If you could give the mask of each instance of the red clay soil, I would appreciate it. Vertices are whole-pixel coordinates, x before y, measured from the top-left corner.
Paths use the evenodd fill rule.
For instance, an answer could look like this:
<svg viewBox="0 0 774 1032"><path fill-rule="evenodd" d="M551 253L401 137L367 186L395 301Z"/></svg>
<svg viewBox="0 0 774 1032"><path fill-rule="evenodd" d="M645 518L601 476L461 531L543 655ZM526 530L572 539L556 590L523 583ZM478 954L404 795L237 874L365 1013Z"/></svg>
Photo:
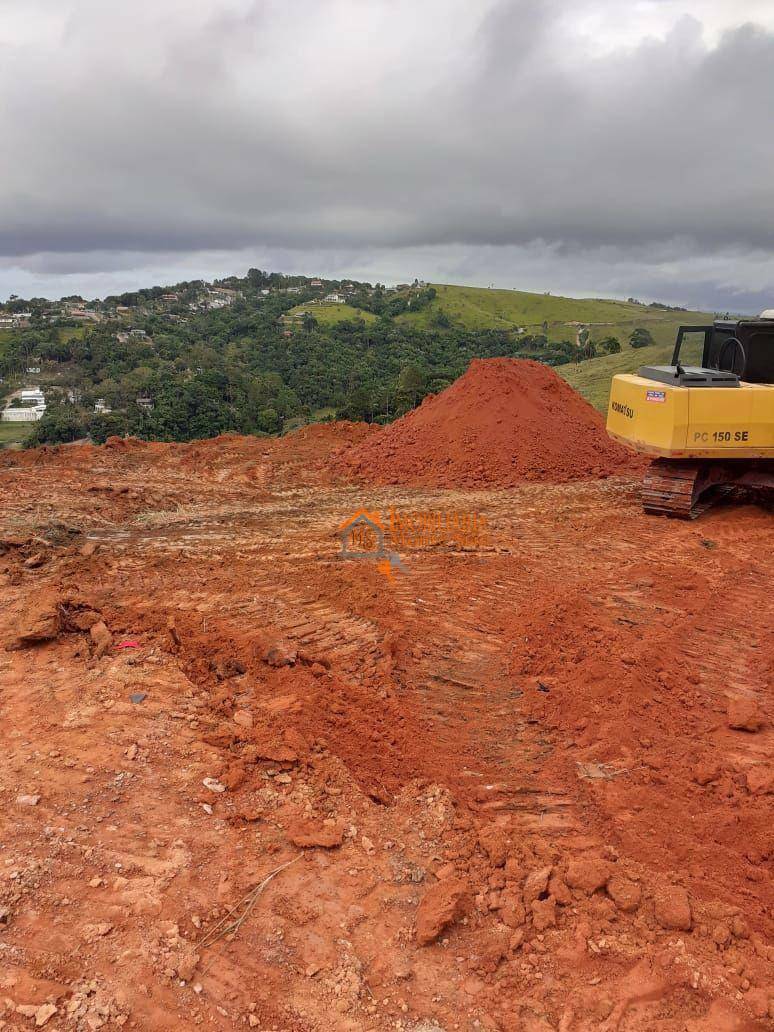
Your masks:
<svg viewBox="0 0 774 1032"><path fill-rule="evenodd" d="M542 480L558 483L631 471L639 466L639 461L607 436L601 415L549 367L533 360L473 359L466 373L439 395L427 397L419 407L343 454L336 464L341 470L374 483L446 487L509 487L524 481Z"/></svg>
<svg viewBox="0 0 774 1032"><path fill-rule="evenodd" d="M380 433L356 424L309 429L276 441L231 436L185 445L114 441L104 448L63 447L0 457L0 1029L88 1032L258 1029L279 1032L768 1032L774 1027L774 736L771 512L757 504L717 508L695 524L643 517L635 478L526 483L507 490L352 489L323 483L324 464L343 441ZM401 555L406 569L387 579L374 562L343 559L336 532L354 500L372 511L481 511L492 535L479 549L417 548Z"/></svg>

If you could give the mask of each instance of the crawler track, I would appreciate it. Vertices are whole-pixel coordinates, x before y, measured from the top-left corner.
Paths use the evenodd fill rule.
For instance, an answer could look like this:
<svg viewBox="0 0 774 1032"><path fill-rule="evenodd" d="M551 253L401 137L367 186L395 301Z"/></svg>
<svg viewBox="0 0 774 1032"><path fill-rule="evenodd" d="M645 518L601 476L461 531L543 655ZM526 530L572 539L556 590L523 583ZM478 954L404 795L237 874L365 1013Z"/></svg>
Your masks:
<svg viewBox="0 0 774 1032"><path fill-rule="evenodd" d="M765 461L748 463L738 460L734 463L699 461L679 461L668 459L657 459L651 465L644 478L642 488L642 501L645 512L652 515L662 515L684 519L695 519L737 487L770 492L774 487L774 464Z"/></svg>

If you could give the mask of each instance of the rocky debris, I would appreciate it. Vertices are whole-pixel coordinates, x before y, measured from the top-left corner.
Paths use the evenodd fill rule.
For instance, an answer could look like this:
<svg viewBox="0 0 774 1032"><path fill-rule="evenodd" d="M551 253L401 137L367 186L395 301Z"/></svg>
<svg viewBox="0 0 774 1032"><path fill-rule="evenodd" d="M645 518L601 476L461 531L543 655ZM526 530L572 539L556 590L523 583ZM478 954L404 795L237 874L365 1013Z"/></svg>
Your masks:
<svg viewBox="0 0 774 1032"><path fill-rule="evenodd" d="M34 1018L35 1026L39 1028L44 1026L57 1012L57 1008L55 1004L48 1003L43 1005L31 1004L20 1004L15 1007L16 1013L29 1018Z"/></svg>
<svg viewBox="0 0 774 1032"><path fill-rule="evenodd" d="M689 931L692 926L692 911L687 891L679 886L670 886L660 889L654 893L654 915L657 922L663 929Z"/></svg>
<svg viewBox="0 0 774 1032"><path fill-rule="evenodd" d="M48 553L44 551L35 553L27 558L22 562L25 569L36 569L42 566L46 561L48 557Z"/></svg>
<svg viewBox="0 0 774 1032"><path fill-rule="evenodd" d="M759 795L774 794L774 766L759 765L749 769L746 774L746 782L748 791L754 795Z"/></svg>
<svg viewBox="0 0 774 1032"><path fill-rule="evenodd" d="M85 632L89 631L102 620L101 614L91 609L78 609L76 610L69 610L66 617L68 629Z"/></svg>
<svg viewBox="0 0 774 1032"><path fill-rule="evenodd" d="M214 793L219 794L226 792L226 787L222 782L215 778L211 777L206 777L201 781L205 788Z"/></svg>
<svg viewBox="0 0 774 1032"><path fill-rule="evenodd" d="M94 651L94 657L99 658L106 654L113 644L113 637L104 621L100 620L91 626L89 631L90 637L95 646Z"/></svg>
<svg viewBox="0 0 774 1032"><path fill-rule="evenodd" d="M755 699L747 696L735 696L728 699L727 708L727 723L730 728L750 732L757 732L763 725L763 718Z"/></svg>
<svg viewBox="0 0 774 1032"><path fill-rule="evenodd" d="M35 1023L36 1027L43 1027L57 1012L57 1006L51 1003L44 1004L37 1008L35 1015Z"/></svg>
<svg viewBox="0 0 774 1032"><path fill-rule="evenodd" d="M699 762L694 766L692 774L694 781L703 787L718 780L721 774L718 764L709 760L704 760Z"/></svg>
<svg viewBox="0 0 774 1032"><path fill-rule="evenodd" d="M22 794L17 795L16 800L17 805L26 806L37 806L41 798L40 794Z"/></svg>
<svg viewBox="0 0 774 1032"><path fill-rule="evenodd" d="M253 717L249 710L235 710L232 718L238 726L249 729L253 727L254 723Z"/></svg>
<svg viewBox="0 0 774 1032"><path fill-rule="evenodd" d="M95 980L89 980L80 983L75 987L65 1007L67 1016L77 1029L91 1032L114 1025L121 1029L128 1020L129 1016L123 1001L119 1001Z"/></svg>
<svg viewBox="0 0 774 1032"><path fill-rule="evenodd" d="M500 867L504 866L507 858L507 841L503 830L495 826L490 827L485 827L479 830L478 837L479 844L488 857L494 867Z"/></svg>
<svg viewBox="0 0 774 1032"><path fill-rule="evenodd" d="M185 982L191 981L195 973L201 958L199 954L191 948L189 949L184 949L180 954L176 962L176 972L178 977Z"/></svg>
<svg viewBox="0 0 774 1032"><path fill-rule="evenodd" d="M217 678L220 680L232 679L246 674L246 666L240 661L231 657L212 664Z"/></svg>
<svg viewBox="0 0 774 1032"><path fill-rule="evenodd" d="M601 859L589 858L579 858L571 861L568 865L565 877L565 881L570 888L579 890L589 895L605 887L613 871L610 863Z"/></svg>
<svg viewBox="0 0 774 1032"><path fill-rule="evenodd" d="M295 750L284 744L277 742L273 743L252 744L245 746L242 752L242 757L245 762L252 763L262 760L285 766L291 766L297 764L299 757Z"/></svg>
<svg viewBox="0 0 774 1032"><path fill-rule="evenodd" d="M276 668L295 665L298 659L298 651L285 643L276 643L265 650L263 658L266 664Z"/></svg>
<svg viewBox="0 0 774 1032"><path fill-rule="evenodd" d="M526 910L522 901L522 897L515 887L511 887L504 890L501 894L499 902L499 916L503 923L510 928L515 929L523 925L526 919Z"/></svg>
<svg viewBox="0 0 774 1032"><path fill-rule="evenodd" d="M340 822L326 823L319 820L299 820L289 826L287 832L288 839L294 845L300 848L318 848L331 849L342 845L344 834L344 827Z"/></svg>
<svg viewBox="0 0 774 1032"><path fill-rule="evenodd" d="M549 896L554 898L559 905L565 906L570 905L573 901L573 896L565 881L556 871L549 880L548 887Z"/></svg>
<svg viewBox="0 0 774 1032"><path fill-rule="evenodd" d="M12 639L6 646L7 652L31 647L57 639L61 631L60 613L56 603L45 603L33 608L27 613L23 622Z"/></svg>
<svg viewBox="0 0 774 1032"><path fill-rule="evenodd" d="M24 537L5 536L0 539L0 556L8 552L23 548L28 544L29 539Z"/></svg>
<svg viewBox="0 0 774 1032"><path fill-rule="evenodd" d="M433 885L425 894L417 910L415 925L416 942L420 945L427 945L433 942L447 926L464 915L471 902L467 884L462 878L448 878Z"/></svg>
<svg viewBox="0 0 774 1032"><path fill-rule="evenodd" d="M635 911L640 904L642 893L640 885L621 874L614 874L607 882L607 892L619 910L628 913Z"/></svg>
<svg viewBox="0 0 774 1032"><path fill-rule="evenodd" d="M541 932L556 925L556 900L550 898L543 900L538 899L533 901L531 905L532 917L533 925L536 931Z"/></svg>
<svg viewBox="0 0 774 1032"><path fill-rule="evenodd" d="M528 874L524 884L523 897L525 906L529 906L534 901L547 893L548 883L552 873L553 868L549 866L533 870Z"/></svg>

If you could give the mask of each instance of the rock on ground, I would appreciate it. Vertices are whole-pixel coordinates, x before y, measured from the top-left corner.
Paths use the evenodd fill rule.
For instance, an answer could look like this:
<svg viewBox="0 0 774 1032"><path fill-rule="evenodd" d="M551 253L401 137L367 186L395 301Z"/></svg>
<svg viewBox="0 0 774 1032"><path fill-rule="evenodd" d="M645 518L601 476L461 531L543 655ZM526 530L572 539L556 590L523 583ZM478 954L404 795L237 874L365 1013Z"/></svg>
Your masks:
<svg viewBox="0 0 774 1032"><path fill-rule="evenodd" d="M462 916L470 903L470 896L467 884L463 879L451 878L438 883L430 888L422 899L417 911L415 927L416 941L421 945L427 945L434 941L445 927Z"/></svg>

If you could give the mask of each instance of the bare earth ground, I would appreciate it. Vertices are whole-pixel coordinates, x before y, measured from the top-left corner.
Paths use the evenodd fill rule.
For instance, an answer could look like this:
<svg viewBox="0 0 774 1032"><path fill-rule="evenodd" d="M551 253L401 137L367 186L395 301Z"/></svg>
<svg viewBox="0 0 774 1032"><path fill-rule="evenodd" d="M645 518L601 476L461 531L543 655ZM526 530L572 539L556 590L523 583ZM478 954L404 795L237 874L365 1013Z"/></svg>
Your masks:
<svg viewBox="0 0 774 1032"><path fill-rule="evenodd" d="M720 1032L774 1028L774 833L772 513L754 505L719 509L694 525L643 517L634 482L623 478L484 493L331 486L321 464L338 439L332 439L55 449L0 457L0 707L0 848L0 1028L93 1029L432 1030ZM361 505L371 510L466 509L487 514L492 541L476 551L426 549L402 554L407 570L387 580L371 561L342 561L335 529Z"/></svg>

